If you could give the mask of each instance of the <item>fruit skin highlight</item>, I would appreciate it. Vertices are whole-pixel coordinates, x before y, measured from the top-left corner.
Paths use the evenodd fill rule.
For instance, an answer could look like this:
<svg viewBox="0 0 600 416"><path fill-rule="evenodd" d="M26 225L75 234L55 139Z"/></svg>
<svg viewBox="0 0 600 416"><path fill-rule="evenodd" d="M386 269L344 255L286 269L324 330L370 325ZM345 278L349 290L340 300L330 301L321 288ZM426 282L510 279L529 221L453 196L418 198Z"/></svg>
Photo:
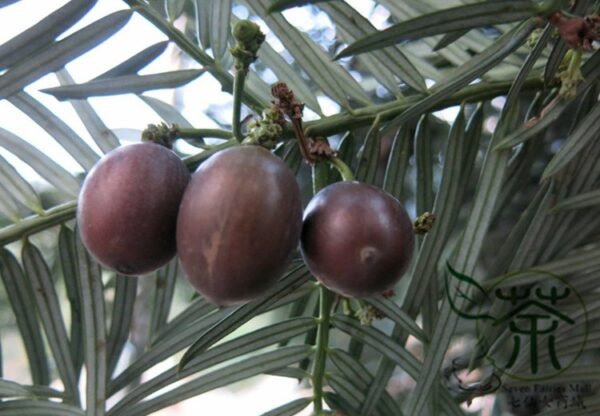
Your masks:
<svg viewBox="0 0 600 416"><path fill-rule="evenodd" d="M187 168L183 162L175 153L163 146L148 142L129 145L115 149L104 156L87 175L79 196L77 211L77 223L83 243L90 253L104 266L125 275L136 275L149 273L164 265L174 257L176 248L175 231L179 205L190 176Z"/></svg>
<svg viewBox="0 0 600 416"><path fill-rule="evenodd" d="M204 162L193 175L180 206L177 228L177 250L185 275L196 290L210 301L219 305L229 305L247 302L265 293L284 272L294 250L298 245L302 220L302 208L300 191L293 173L281 160L262 147L256 146L240 146L221 151Z"/></svg>
<svg viewBox="0 0 600 416"><path fill-rule="evenodd" d="M302 255L309 269L318 280L333 291L348 297L366 297L381 293L393 287L402 276L409 264L413 253L414 239L411 220L401 203L382 190L370 185L353 181L346 181L329 185L316 194L305 209L301 241Z"/></svg>

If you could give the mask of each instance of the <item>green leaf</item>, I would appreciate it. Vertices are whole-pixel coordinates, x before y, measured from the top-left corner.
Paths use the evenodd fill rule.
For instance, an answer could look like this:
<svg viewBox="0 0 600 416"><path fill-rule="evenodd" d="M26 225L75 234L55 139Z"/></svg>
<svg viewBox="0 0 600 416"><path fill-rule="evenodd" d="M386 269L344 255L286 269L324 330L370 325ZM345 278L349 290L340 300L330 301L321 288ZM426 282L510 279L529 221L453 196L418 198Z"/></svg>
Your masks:
<svg viewBox="0 0 600 416"><path fill-rule="evenodd" d="M302 264L293 267L274 288L270 289L261 299L236 308L224 319L203 333L192 345L185 353L179 364L180 372L196 356L224 337L238 328L254 316L260 311L264 310L281 298L297 289L305 283L308 273Z"/></svg>
<svg viewBox="0 0 600 416"><path fill-rule="evenodd" d="M130 276L116 275L115 277L116 281L114 298L112 307L110 328L107 335L107 344L106 348L107 362L107 380L111 378L116 368L129 336L130 331L133 320L134 308L135 301L137 297L138 279Z"/></svg>
<svg viewBox="0 0 600 416"><path fill-rule="evenodd" d="M559 39L553 46L548 58L544 67L544 83L547 87L553 84L556 78L559 68L562 63L567 52L569 48L566 44L563 39Z"/></svg>
<svg viewBox="0 0 600 416"><path fill-rule="evenodd" d="M0 127L0 146L5 148L27 164L50 183L70 196L78 196L80 185L80 181L75 178L63 168L47 156L46 154L19 137L8 131Z"/></svg>
<svg viewBox="0 0 600 416"><path fill-rule="evenodd" d="M20 92L8 98L8 101L24 113L40 126L64 148L85 171L89 171L96 163L99 159L99 155L92 150L87 144L71 127L50 111L41 103L25 92Z"/></svg>
<svg viewBox="0 0 600 416"><path fill-rule="evenodd" d="M554 175L562 169L580 152L593 140L598 138L598 131L597 127L600 120L600 103L597 103L579 124L575 130L569 136L566 142L553 157L546 167L542 175L542 180L548 179L549 177Z"/></svg>
<svg viewBox="0 0 600 416"><path fill-rule="evenodd" d="M43 328L55 362L66 392L70 396L69 401L75 404L79 404L79 394L77 378L71 357L66 328L63 319L60 305L50 270L45 262L39 249L28 241L23 244L22 255L23 267L32 285L35 302Z"/></svg>
<svg viewBox="0 0 600 416"><path fill-rule="evenodd" d="M93 261L81 241L81 239L76 239L79 269L79 287L81 292L80 296L82 301L82 318L84 323L85 337L86 394L86 416L103 416L105 412L107 369L106 356L107 340L106 336L103 288L101 276L101 270L98 264Z"/></svg>
<svg viewBox="0 0 600 416"><path fill-rule="evenodd" d="M194 0L193 5L194 5L196 29L196 36L198 44L202 46L204 49L208 49L211 45L210 44L211 13L213 0Z"/></svg>
<svg viewBox="0 0 600 416"><path fill-rule="evenodd" d="M163 6L166 17L169 21L169 22L173 22L179 18L184 12L186 0L163 0Z"/></svg>
<svg viewBox="0 0 600 416"><path fill-rule="evenodd" d="M553 207L553 210L570 210L575 209L586 208L591 207L596 205L600 205L600 190L596 190L581 194L565 199L561 201Z"/></svg>
<svg viewBox="0 0 600 416"><path fill-rule="evenodd" d="M152 340L155 334L161 331L166 325L173 300L176 281L178 273L178 264L176 259L170 262L165 266L160 268L156 273L155 282L154 298L149 325L148 340Z"/></svg>
<svg viewBox="0 0 600 416"><path fill-rule="evenodd" d="M0 404L0 416L20 416L24 415L31 416L84 416L84 412L79 408L70 405L49 401L32 400L19 400L5 401Z"/></svg>
<svg viewBox="0 0 600 416"><path fill-rule="evenodd" d="M282 405L272 410L262 414L261 416L293 416L295 415L305 408L312 402L312 398L307 397L294 400L288 403Z"/></svg>
<svg viewBox="0 0 600 416"><path fill-rule="evenodd" d="M267 43L263 43L258 52L259 61L263 63L271 69L280 80L284 80L290 89L294 92L295 96L309 108L313 110L318 114L322 114L322 111L315 95L305 80L300 75L296 69L291 65L277 52Z"/></svg>
<svg viewBox="0 0 600 416"><path fill-rule="evenodd" d="M285 145L287 148L284 153L281 157L291 170L295 174L299 174L298 173L303 161L301 153L298 145L296 141L291 141Z"/></svg>
<svg viewBox="0 0 600 416"><path fill-rule="evenodd" d="M358 411L360 409L356 409L341 396L339 394L331 392L327 392L323 395L325 401L330 408L334 410L338 410L344 415L352 415L359 414Z"/></svg>
<svg viewBox="0 0 600 416"><path fill-rule="evenodd" d="M78 260L74 233L67 227L63 225L60 230L58 242L58 251L62 273L70 306L70 312L71 324L69 333L70 335L70 352L71 358L77 379L79 379L80 372L84 361L84 335L81 300L80 296Z"/></svg>
<svg viewBox="0 0 600 416"><path fill-rule="evenodd" d="M232 308L225 308L202 317L197 320L173 330L169 337L161 337L160 342L157 341L149 350L145 351L122 372L108 384L108 397L112 396L118 391L124 388L130 383L138 379L143 372L192 344L198 333L202 333L214 325L225 317L230 313Z"/></svg>
<svg viewBox="0 0 600 416"><path fill-rule="evenodd" d="M19 174L17 170L0 155L0 177L3 177L2 185L15 200L24 206L39 214L43 212L42 205L36 192L30 184Z"/></svg>
<svg viewBox="0 0 600 416"><path fill-rule="evenodd" d="M50 381L50 374L48 361L36 308L29 306L34 294L30 280L26 279L20 266L13 254L3 247L0 251L0 274L6 291L7 297L15 316L18 329L23 341L33 382L37 385L48 385Z"/></svg>
<svg viewBox="0 0 600 416"><path fill-rule="evenodd" d="M517 105L521 97L521 92L524 85L536 62L542 55L554 31L554 27L547 27L541 34L532 50L531 50L513 81L510 89L507 95L504 106L508 108Z"/></svg>
<svg viewBox="0 0 600 416"><path fill-rule="evenodd" d="M431 146L432 137L429 131L429 114L424 114L418 122L415 134L415 145L414 143L416 174L416 211L418 216L425 212L430 212L433 207L434 198L433 181L433 152Z"/></svg>
<svg viewBox="0 0 600 416"><path fill-rule="evenodd" d="M171 124L175 124L182 128L193 128L193 125L172 105L153 97L142 95L137 96L143 101L154 111L166 122Z"/></svg>
<svg viewBox="0 0 600 416"><path fill-rule="evenodd" d="M304 333L316 326L315 318L305 317L283 321L241 336L213 347L193 359L183 371L177 372L175 367L170 368L133 389L110 410L109 415L118 414L124 411L143 399L184 378L227 361L264 348L284 340L288 340Z"/></svg>
<svg viewBox="0 0 600 416"><path fill-rule="evenodd" d="M138 404L126 409L122 415L135 416L147 415L155 411L222 386L228 385L241 380L296 363L303 359L312 355L314 351L312 346L303 345L282 348L242 360L199 377L176 388L151 399ZM120 416L116 412L115 416Z"/></svg>
<svg viewBox="0 0 600 416"><path fill-rule="evenodd" d="M305 281L307 272L303 270L301 274L295 273L290 274L276 285L270 292L273 299L260 299L245 305L246 309L241 310L236 315L235 311L243 307L230 307L221 309L200 318L187 324L180 321L178 325L174 326L177 318L172 321L159 337L150 350L143 353L109 384L109 396L113 394L138 378L143 372L190 345L198 338L198 334L210 334L215 337L219 329L228 333L231 325L242 325L238 320L249 319L259 314L286 304L306 295L306 291L297 289ZM222 329L217 323L222 322Z"/></svg>
<svg viewBox="0 0 600 416"><path fill-rule="evenodd" d="M376 295L376 296L364 299L384 315L409 334L413 336L421 342L427 342L427 336L423 331L408 314L401 309L394 301L381 295Z"/></svg>
<svg viewBox="0 0 600 416"><path fill-rule="evenodd" d="M58 70L67 63L88 51L112 35L125 25L131 16L131 10L122 10L106 16L65 38L45 48L38 54L12 67L0 77L0 97L7 97L22 89L30 83L51 72Z"/></svg>
<svg viewBox="0 0 600 416"><path fill-rule="evenodd" d="M464 152L462 158L463 162L462 173L462 186L459 192L458 201L463 201L469 189L469 185L473 182L473 173L476 163L476 159L480 148L480 144L483 133L484 112L484 108L483 104L479 104L468 120L464 138Z"/></svg>
<svg viewBox="0 0 600 416"><path fill-rule="evenodd" d="M455 257L451 262L454 269L465 275L472 276L482 247L482 243L487 234L488 228L492 220L497 199L501 189L509 157L509 152L496 152L492 150L496 143L504 134L515 126L517 117L516 107L506 108L491 141L482 170L474 202ZM436 344L431 344L431 348L424 361L422 372L418 380L414 395L411 395L404 410L408 414L418 414L422 413L427 401L427 393L438 380L438 372L445 356L459 317L452 312L452 308L448 302L443 302L440 309L437 322L431 338L436 340ZM457 299L457 309L462 310L462 299ZM531 31L529 27L522 35Z"/></svg>
<svg viewBox="0 0 600 416"><path fill-rule="evenodd" d="M5 7L12 4L17 2L21 0L0 0L0 8Z"/></svg>
<svg viewBox="0 0 600 416"><path fill-rule="evenodd" d="M20 210L15 201L13 197L9 194L4 186L0 182L0 213L5 216L10 220L15 223L19 222L21 218Z"/></svg>
<svg viewBox="0 0 600 416"><path fill-rule="evenodd" d="M369 387L373 381L373 377L367 369L359 361L355 359L349 354L342 350L336 349L330 349L328 356L334 366L341 374L346 382L352 384L360 403L363 403ZM387 391L384 391L380 400L377 405L376 409L384 416L390 415L401 416L402 412L395 401Z"/></svg>
<svg viewBox="0 0 600 416"><path fill-rule="evenodd" d="M188 83L204 73L204 69L199 70L181 70L149 75L125 75L112 78L104 78L97 80L93 80L86 83L49 88L41 91L54 96L57 100L75 99L83 99L88 97L114 95L131 93L138 94L151 90L176 88Z"/></svg>
<svg viewBox="0 0 600 416"><path fill-rule="evenodd" d="M209 302L205 299L201 297L198 297L180 313L170 321L157 333L152 341L152 346L164 340L170 338L180 328L198 320L202 319L207 315L217 309L217 306Z"/></svg>
<svg viewBox="0 0 600 416"><path fill-rule="evenodd" d="M400 49L396 47L391 47L373 52L372 56L375 60L378 66L386 68L391 74L396 76L412 88L420 92L425 92L427 88L423 77L414 65ZM324 4L319 7L326 12L335 23L338 31L342 30L344 35L344 40L348 39L352 41L359 37L372 33L376 30L369 20L347 4L342 2L333 2L329 4ZM378 77L378 71L377 67L370 67L371 71L376 78ZM380 74L379 78L385 78L384 74ZM396 90L392 87L390 91L394 92Z"/></svg>
<svg viewBox="0 0 600 416"><path fill-rule="evenodd" d="M374 57L377 52L370 54L365 54L355 57L353 64L357 67L364 68L365 73L370 73L377 82L390 93L399 99L403 97L404 95L400 87L401 80L398 79L393 72L388 69L381 61ZM336 32L345 43L350 39L354 39L354 37L336 23Z"/></svg>
<svg viewBox="0 0 600 416"><path fill-rule="evenodd" d="M417 377L421 370L421 363L411 354L381 331L372 327L362 325L354 319L343 315L334 315L332 318L332 325L360 341L366 344L398 365L412 377Z"/></svg>
<svg viewBox="0 0 600 416"><path fill-rule="evenodd" d="M90 103L84 100L71 100L70 103L92 138L103 153L107 153L120 145L120 143L114 132L108 128L95 111ZM76 83L66 69L62 69L55 74L62 86Z"/></svg>
<svg viewBox="0 0 600 416"><path fill-rule="evenodd" d="M304 34L300 32L281 15L267 15L268 0L244 0L267 24L270 29L274 32L294 58L296 62L308 75L312 81L322 89L324 93L331 97L345 108L349 108L348 96L363 104L369 104L371 100L361 87L344 68L337 64L332 62L323 50Z"/></svg>
<svg viewBox="0 0 600 416"><path fill-rule="evenodd" d="M474 31L470 31L461 39L441 50L436 53L456 67L470 60L472 56L466 51L469 49L476 52L480 52L491 44L490 39L482 34L478 34ZM408 21L426 14L439 11L436 8L428 3L416 1L409 1L399 2L395 0L378 0L380 4L389 10L394 19L399 22ZM421 39L420 43L431 49L435 47L436 43L436 39L431 37ZM430 76L432 74L423 71L430 66L421 58L414 62L425 75ZM467 46L465 41L473 37L476 38ZM432 76L432 79L439 80L439 77ZM405 45L408 47L415 47L412 45ZM433 71L439 73L434 67ZM422 57L422 52L417 55Z"/></svg>
<svg viewBox="0 0 600 416"><path fill-rule="evenodd" d="M355 175L356 180L372 184L374 183L379 162L380 144L380 128L379 119L376 119L370 128L358 153L358 162Z"/></svg>
<svg viewBox="0 0 600 416"><path fill-rule="evenodd" d="M268 13L280 12L290 8L296 7L300 7L306 5L319 3L328 1L332 0L274 0L272 4L268 7Z"/></svg>
<svg viewBox="0 0 600 416"><path fill-rule="evenodd" d="M401 308L411 317L416 317L424 303L432 280L436 278L437 262L430 259L439 259L442 255L448 240L456 225L456 219L459 215L462 199L464 193L462 185L464 181L465 170L462 157L465 152L464 147L468 145L478 147L478 141L466 141L464 135L464 108L459 113L450 131L447 145L444 155L444 165L439 189L433 204L433 211L437 219L432 230L425 235L418 251L411 274L411 279ZM393 370L388 359L381 359L361 411L368 413L373 409L392 374ZM392 338L400 344L404 345L408 334L404 332L403 327L397 325L392 332Z"/></svg>
<svg viewBox="0 0 600 416"><path fill-rule="evenodd" d="M519 0L510 0L499 2L487 2L471 4L447 9L432 13L396 24L382 31L366 36L355 42L337 54L336 59L347 56L371 51L399 43L403 41L416 39L450 32L524 20L535 15L539 10L535 2Z"/></svg>
<svg viewBox="0 0 600 416"><path fill-rule="evenodd" d="M134 74L145 67L165 51L170 41L163 41L154 44L141 51L114 67L97 76L94 80L107 79L127 75ZM70 82L68 83L72 84L75 82Z"/></svg>
<svg viewBox="0 0 600 416"><path fill-rule="evenodd" d="M547 202L544 207L544 211L540 211L541 204L547 194L547 185L538 189L535 195L527 207L520 216L518 221L511 230L509 235L505 238L502 244L497 251L494 261L489 273L492 275L503 274L510 270L513 259L517 256L520 249L521 242L524 241L529 230L529 226L539 213L543 212L548 209ZM530 254L526 252L526 256L535 259L535 253ZM520 267L516 265L511 269L515 270ZM542 248L544 244L540 244L539 247Z"/></svg>
<svg viewBox="0 0 600 416"><path fill-rule="evenodd" d="M231 16L232 0L223 0L219 1L214 1L210 2L211 6L210 23L210 41L211 47L215 60L220 60L227 51L228 40L231 34Z"/></svg>
<svg viewBox="0 0 600 416"><path fill-rule="evenodd" d="M405 179L411 154L410 128L405 125L396 131L390 150L385 172L382 188L397 199L401 200L403 192Z"/></svg>
<svg viewBox="0 0 600 416"><path fill-rule="evenodd" d="M557 99L543 111L543 115L536 119L533 119L515 129L498 143L496 149L499 150L505 150L532 138L543 132L547 128L559 119L563 112L574 102L576 98L584 95L593 85L598 76L600 76L600 51L596 51L585 63L581 69L584 79L578 86L576 97L570 100L562 99Z"/></svg>
<svg viewBox="0 0 600 416"><path fill-rule="evenodd" d="M433 49L433 51L437 51L442 49L451 44L462 37L467 33L468 33L470 29L462 29L458 30L444 34L438 42Z"/></svg>
<svg viewBox="0 0 600 416"><path fill-rule="evenodd" d="M73 0L56 10L34 25L0 46L0 69L4 69L22 61L26 60L32 55L48 45L60 34L65 31L89 11L95 4L96 0Z"/></svg>
<svg viewBox="0 0 600 416"><path fill-rule="evenodd" d="M15 382L12 382L8 380L0 379L0 397L3 398L31 397L32 393L28 389L21 385Z"/></svg>
<svg viewBox="0 0 600 416"><path fill-rule="evenodd" d="M520 270L518 281L507 279L508 275L503 275L490 279L485 280L482 284L485 289L495 288L496 287L501 288L507 285L528 285L538 282L545 277L537 271L540 270L557 275L562 276L581 273L585 271L597 268L600 264L600 249L595 247L593 248L585 248L571 253L571 255L565 258L557 259L544 263L534 265L535 269Z"/></svg>
<svg viewBox="0 0 600 416"><path fill-rule="evenodd" d="M393 125L400 125L409 120L431 109L436 105L487 72L516 50L524 43L535 26L534 20L530 19L516 27L499 38L489 47L459 67L449 72L444 79L431 88L430 95L411 106L392 121Z"/></svg>
<svg viewBox="0 0 600 416"><path fill-rule="evenodd" d="M65 393L55 390L49 387L36 385L34 386L26 386L4 379L0 379L0 398L30 398L34 399L45 398L63 398Z"/></svg>

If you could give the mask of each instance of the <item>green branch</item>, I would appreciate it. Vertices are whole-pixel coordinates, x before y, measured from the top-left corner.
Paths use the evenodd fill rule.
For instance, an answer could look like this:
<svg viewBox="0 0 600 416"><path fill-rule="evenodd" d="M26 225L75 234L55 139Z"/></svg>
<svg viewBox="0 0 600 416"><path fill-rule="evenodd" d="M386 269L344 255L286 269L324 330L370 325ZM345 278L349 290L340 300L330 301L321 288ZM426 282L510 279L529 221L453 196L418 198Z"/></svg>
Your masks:
<svg viewBox="0 0 600 416"><path fill-rule="evenodd" d="M0 246L4 246L10 243L14 242L41 231L63 223L75 217L77 201L73 200L49 209L44 215L35 215L28 217L13 225L0 229Z"/></svg>
<svg viewBox="0 0 600 416"><path fill-rule="evenodd" d="M353 114L344 112L305 123L306 128L305 132L307 136L313 137L322 136L326 137L334 134L343 133L354 128L371 126L378 115L381 122L390 121L427 96L423 94L419 94L392 101L387 103L363 107L355 110ZM503 81L484 82L468 86L453 94L427 111L434 111L464 103L478 102L495 98L495 97L507 94L514 81ZM532 90L539 90L544 88L543 80L533 76L523 84L523 91ZM291 129L285 133L288 138L292 136Z"/></svg>

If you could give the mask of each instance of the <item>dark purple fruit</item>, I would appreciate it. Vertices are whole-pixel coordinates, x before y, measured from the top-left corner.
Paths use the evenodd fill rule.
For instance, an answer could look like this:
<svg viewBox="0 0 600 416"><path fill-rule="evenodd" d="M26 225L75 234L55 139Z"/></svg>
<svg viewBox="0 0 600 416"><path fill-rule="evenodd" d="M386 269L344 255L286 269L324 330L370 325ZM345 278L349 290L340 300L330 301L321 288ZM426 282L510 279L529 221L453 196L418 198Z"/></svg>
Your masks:
<svg viewBox="0 0 600 416"><path fill-rule="evenodd" d="M403 275L412 257L414 240L411 221L405 209L395 198L378 188L360 182L338 182L323 189L314 196L305 210L301 241L302 254L310 272L327 287L343 295L351 297L368 297L391 288Z"/></svg>
<svg viewBox="0 0 600 416"><path fill-rule="evenodd" d="M116 149L105 155L87 175L80 193L77 212L77 221L83 243L93 256L102 264L122 274L133 275L148 273L162 266L174 257L176 248L175 232L178 208L190 175L185 165L180 158L167 148L153 143L138 143Z"/></svg>
<svg viewBox="0 0 600 416"><path fill-rule="evenodd" d="M228 305L246 302L259 296L275 283L284 271L293 251L298 245L302 219L302 208L299 188L292 172L282 161L263 148L256 146L240 146L219 152L201 165L193 175L182 201L177 224L177 250L185 274L195 289L210 301L220 305Z"/></svg>

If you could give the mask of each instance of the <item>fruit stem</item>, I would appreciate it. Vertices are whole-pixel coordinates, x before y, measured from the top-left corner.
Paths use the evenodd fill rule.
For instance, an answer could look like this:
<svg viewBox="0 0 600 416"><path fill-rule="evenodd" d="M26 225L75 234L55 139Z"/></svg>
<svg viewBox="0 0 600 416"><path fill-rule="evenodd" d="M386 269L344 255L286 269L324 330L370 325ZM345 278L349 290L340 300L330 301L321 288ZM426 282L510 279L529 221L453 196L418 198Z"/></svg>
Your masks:
<svg viewBox="0 0 600 416"><path fill-rule="evenodd" d="M329 340L330 319L334 295L325 287L319 283L319 316L317 320L317 331L315 343L315 357L312 370L313 401L314 415L321 415L324 413L323 406L323 388ZM327 172L326 165L322 163L312 165L313 193L314 195L327 184L326 181Z"/></svg>
<svg viewBox="0 0 600 416"><path fill-rule="evenodd" d="M249 20L240 20L234 26L232 30L233 37L236 41L236 45L229 50L235 59L235 75L233 85L233 118L232 127L234 137L240 142L244 139L241 131L241 108L244 91L244 87L245 79L249 69L250 64L257 59L257 53L261 45L265 39L265 35L261 31L259 25Z"/></svg>
<svg viewBox="0 0 600 416"><path fill-rule="evenodd" d="M343 160L336 156L334 156L326 159L339 173L343 181L354 181L354 174L350 168Z"/></svg>
<svg viewBox="0 0 600 416"><path fill-rule="evenodd" d="M314 412L319 415L323 410L323 384L325 372L328 347L331 310L333 293L321 285L319 289L319 313L315 351L315 359L312 373L313 399Z"/></svg>
<svg viewBox="0 0 600 416"><path fill-rule="evenodd" d="M232 124L233 136L240 142L244 139L241 131L241 114L242 98L244 89L244 85L246 76L246 71L242 70L237 70L235 74L233 89L233 120Z"/></svg>

